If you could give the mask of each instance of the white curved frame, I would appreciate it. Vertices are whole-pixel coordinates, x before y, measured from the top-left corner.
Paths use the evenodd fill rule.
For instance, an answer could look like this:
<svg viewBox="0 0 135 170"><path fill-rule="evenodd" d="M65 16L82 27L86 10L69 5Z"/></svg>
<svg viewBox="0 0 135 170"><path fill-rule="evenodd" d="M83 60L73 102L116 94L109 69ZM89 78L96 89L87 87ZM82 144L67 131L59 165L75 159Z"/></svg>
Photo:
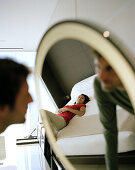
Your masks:
<svg viewBox="0 0 135 170"><path fill-rule="evenodd" d="M82 24L75 22L64 22L62 23L57 25L47 32L43 38L40 44L38 49L35 67L35 79L37 94L39 104L39 106L41 102L40 99L39 78L41 74L44 61L47 54L51 47L56 43L61 40L67 39L71 39L78 40L88 45L99 52L110 64L114 69L115 71L119 76L122 82L126 89L134 109L135 111L135 74L133 70L130 65L114 45L111 43L99 33L92 28ZM57 145L49 124L47 120L47 117L41 111L41 116L44 123L47 135L51 145L55 153L59 158L64 165L66 169L73 170L75 169L72 165L66 158Z"/></svg>

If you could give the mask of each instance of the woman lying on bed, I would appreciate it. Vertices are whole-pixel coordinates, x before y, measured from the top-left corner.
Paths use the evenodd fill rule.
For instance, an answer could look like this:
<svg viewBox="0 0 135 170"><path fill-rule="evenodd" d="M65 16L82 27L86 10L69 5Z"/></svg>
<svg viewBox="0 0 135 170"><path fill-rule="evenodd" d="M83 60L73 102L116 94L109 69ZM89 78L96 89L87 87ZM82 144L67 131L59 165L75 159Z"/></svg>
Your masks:
<svg viewBox="0 0 135 170"><path fill-rule="evenodd" d="M83 94L79 95L75 103L73 104L75 105L67 105L62 108L58 109L57 114L55 114L49 111L45 110L46 113L48 117L48 120L53 131L55 136L56 136L58 131L62 129L66 126L67 126L69 122L75 115L82 116L85 114L85 110L86 104L89 100L89 97L87 95Z"/></svg>

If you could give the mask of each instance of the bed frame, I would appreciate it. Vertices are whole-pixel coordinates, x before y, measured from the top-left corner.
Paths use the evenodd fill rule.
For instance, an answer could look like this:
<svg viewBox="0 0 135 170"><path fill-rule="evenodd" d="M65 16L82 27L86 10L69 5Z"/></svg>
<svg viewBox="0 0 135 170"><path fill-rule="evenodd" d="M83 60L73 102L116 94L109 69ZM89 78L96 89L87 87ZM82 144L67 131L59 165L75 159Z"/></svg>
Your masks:
<svg viewBox="0 0 135 170"><path fill-rule="evenodd" d="M105 163L105 159L104 155L82 155L78 156L74 155L76 156L67 156L67 158L73 165L76 164L100 164L104 165ZM58 170L58 167L62 169L60 170L67 170L64 167L64 166L59 159L55 154L52 149L50 145L46 136L45 134L44 151L44 155L49 165L52 170ZM135 164L135 150L133 151L131 151L122 153L118 153L118 158L119 164L133 164L131 165Z"/></svg>

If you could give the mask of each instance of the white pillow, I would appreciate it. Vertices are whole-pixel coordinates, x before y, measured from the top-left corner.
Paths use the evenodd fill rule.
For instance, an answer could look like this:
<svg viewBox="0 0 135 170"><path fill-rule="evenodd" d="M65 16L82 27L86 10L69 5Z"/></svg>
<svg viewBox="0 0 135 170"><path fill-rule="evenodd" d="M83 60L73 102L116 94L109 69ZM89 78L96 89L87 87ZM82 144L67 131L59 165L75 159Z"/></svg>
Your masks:
<svg viewBox="0 0 135 170"><path fill-rule="evenodd" d="M77 99L77 97L81 94L86 94L92 101L94 98L94 93L93 82L95 78L97 75L96 73L95 75L94 75L79 82L74 85L71 91L71 100L65 105L73 105Z"/></svg>
<svg viewBox="0 0 135 170"><path fill-rule="evenodd" d="M71 91L71 100L74 99L76 100L79 95L82 94L86 94L88 97L93 98L94 94L93 82L95 78L97 75L96 74L79 82L74 85Z"/></svg>
<svg viewBox="0 0 135 170"><path fill-rule="evenodd" d="M97 101L94 99L90 101L86 104L86 111L84 115L82 116L89 116L95 114L99 114L99 110L97 105Z"/></svg>

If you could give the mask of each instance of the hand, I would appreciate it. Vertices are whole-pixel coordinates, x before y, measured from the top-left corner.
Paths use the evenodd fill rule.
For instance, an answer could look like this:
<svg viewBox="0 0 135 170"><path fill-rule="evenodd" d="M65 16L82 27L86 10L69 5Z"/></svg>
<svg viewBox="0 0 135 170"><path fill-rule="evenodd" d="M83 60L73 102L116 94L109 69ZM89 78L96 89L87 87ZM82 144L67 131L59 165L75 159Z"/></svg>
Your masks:
<svg viewBox="0 0 135 170"><path fill-rule="evenodd" d="M60 108L58 111L58 113L62 113L68 111L68 108Z"/></svg>

